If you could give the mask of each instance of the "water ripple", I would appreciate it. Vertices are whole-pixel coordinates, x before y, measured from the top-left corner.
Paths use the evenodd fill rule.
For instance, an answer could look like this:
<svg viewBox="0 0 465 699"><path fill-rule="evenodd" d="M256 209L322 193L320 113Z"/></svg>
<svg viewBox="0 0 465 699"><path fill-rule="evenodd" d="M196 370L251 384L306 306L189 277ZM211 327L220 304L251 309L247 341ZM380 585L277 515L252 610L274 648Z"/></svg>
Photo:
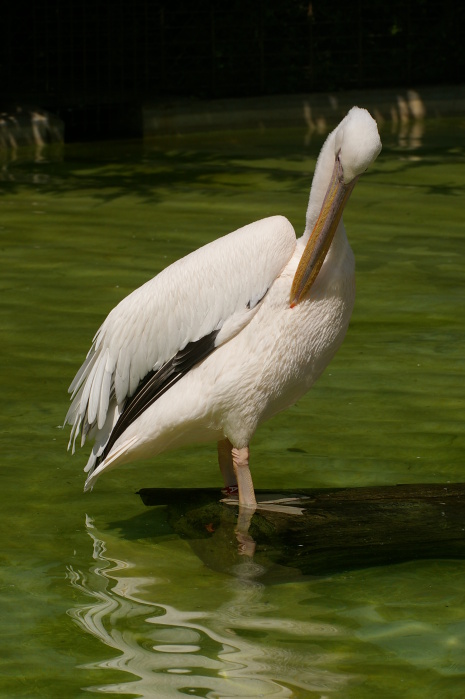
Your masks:
<svg viewBox="0 0 465 699"><path fill-rule="evenodd" d="M165 603L156 603L152 598L160 578L138 574L136 563L116 555L115 546L117 539L97 532L91 519L87 517L86 526L93 543L93 562L87 574L68 567L68 580L73 587L91 597L91 603L74 606L68 613L82 629L119 654L114 657L86 664L86 669L128 672L134 679L88 687L92 691L167 699L187 694L210 697L265 697L287 698L294 697L296 688L309 692L323 692L335 690L347 683L349 677L342 673L328 672L327 655L315 649L314 654L282 646L279 640L291 637L316 639L340 634L341 630L332 625L274 617L270 608L263 599L264 586L253 578L261 569L247 563L249 575L226 582L228 600L211 611L182 610ZM262 646L261 639L266 637L266 644ZM270 633L279 635L275 641Z"/></svg>

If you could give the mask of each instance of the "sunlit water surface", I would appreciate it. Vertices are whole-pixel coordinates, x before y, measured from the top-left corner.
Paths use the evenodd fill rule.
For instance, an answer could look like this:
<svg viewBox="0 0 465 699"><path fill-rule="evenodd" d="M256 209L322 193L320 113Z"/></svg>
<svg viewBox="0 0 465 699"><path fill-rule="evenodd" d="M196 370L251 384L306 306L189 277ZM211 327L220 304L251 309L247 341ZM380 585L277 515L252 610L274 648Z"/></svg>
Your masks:
<svg viewBox="0 0 465 699"><path fill-rule="evenodd" d="M90 493L81 493L87 448L73 457L66 453L67 433L61 427L67 407L67 388L104 316L120 299L174 260L218 236L261 217L282 212L302 231L312 173L324 135L297 129L181 137L141 143L96 144L22 153L2 162L0 206L1 275L2 467L1 697L78 697L89 692L140 697L305 697L314 698L463 697L465 692L465 561L429 560L307 578L292 570L272 585L255 562L237 558L234 542L230 542L231 571L219 574L203 563L188 542L171 530L163 508L148 510L135 493L141 487L220 487L214 444L171 453L148 463L113 471ZM465 449L465 206L464 119L445 122L427 122L411 134L400 134L389 124L382 129L383 153L357 185L344 219L357 260L357 302L347 340L317 386L295 407L260 428L251 447L256 488L351 486L462 481Z"/></svg>

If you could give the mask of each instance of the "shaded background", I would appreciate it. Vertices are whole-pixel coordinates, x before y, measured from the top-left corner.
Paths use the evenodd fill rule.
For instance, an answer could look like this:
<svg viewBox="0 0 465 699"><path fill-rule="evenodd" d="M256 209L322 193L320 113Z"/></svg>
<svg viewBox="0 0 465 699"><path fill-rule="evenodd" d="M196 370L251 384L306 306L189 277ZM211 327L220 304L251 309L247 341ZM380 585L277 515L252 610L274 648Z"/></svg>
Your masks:
<svg viewBox="0 0 465 699"><path fill-rule="evenodd" d="M152 0L37 0L28 7L11 1L2 8L0 27L0 108L7 109L17 105L36 105L58 114L65 122L67 140L141 135L141 105L180 98L203 99L311 92L460 83L465 73L462 32L465 25L465 5L451 0L393 0L389 3L379 0L279 0L272 2L261 0L208 0L159 2Z"/></svg>

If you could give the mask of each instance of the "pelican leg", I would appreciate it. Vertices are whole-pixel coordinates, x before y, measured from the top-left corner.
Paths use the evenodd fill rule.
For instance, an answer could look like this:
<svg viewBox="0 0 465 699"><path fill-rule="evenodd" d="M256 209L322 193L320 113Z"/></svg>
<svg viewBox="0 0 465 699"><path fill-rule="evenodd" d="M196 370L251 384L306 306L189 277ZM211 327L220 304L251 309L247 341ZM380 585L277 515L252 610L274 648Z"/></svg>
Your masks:
<svg viewBox="0 0 465 699"><path fill-rule="evenodd" d="M249 446L239 449L233 447L231 452L234 471L236 476L239 492L239 505L245 507L256 508L256 501L253 483L249 466Z"/></svg>
<svg viewBox="0 0 465 699"><path fill-rule="evenodd" d="M232 450L232 445L228 438L218 441L217 445L219 466L224 482L225 487L223 490L224 495L237 495L238 490L237 485L237 480L233 465Z"/></svg>
<svg viewBox="0 0 465 699"><path fill-rule="evenodd" d="M234 471L237 479L239 494L239 510L236 531L236 537L239 544L239 554L247 556L251 558L254 554L256 545L248 530L251 524L252 518L257 506L253 484L249 466L249 449L248 446L242 449L232 448L232 458Z"/></svg>

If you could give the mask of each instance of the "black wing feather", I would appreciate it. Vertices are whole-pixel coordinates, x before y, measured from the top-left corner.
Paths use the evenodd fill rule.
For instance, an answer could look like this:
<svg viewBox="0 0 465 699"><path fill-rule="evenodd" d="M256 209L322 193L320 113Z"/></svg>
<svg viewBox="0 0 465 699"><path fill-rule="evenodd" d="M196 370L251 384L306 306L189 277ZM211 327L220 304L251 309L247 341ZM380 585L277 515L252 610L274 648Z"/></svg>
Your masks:
<svg viewBox="0 0 465 699"><path fill-rule="evenodd" d="M214 331L196 341L189 343L170 360L157 370L151 370L141 381L133 396L128 400L112 432L103 452L97 460L95 468L106 458L115 442L122 434L142 413L198 363L207 357L215 348L215 342L219 329Z"/></svg>

